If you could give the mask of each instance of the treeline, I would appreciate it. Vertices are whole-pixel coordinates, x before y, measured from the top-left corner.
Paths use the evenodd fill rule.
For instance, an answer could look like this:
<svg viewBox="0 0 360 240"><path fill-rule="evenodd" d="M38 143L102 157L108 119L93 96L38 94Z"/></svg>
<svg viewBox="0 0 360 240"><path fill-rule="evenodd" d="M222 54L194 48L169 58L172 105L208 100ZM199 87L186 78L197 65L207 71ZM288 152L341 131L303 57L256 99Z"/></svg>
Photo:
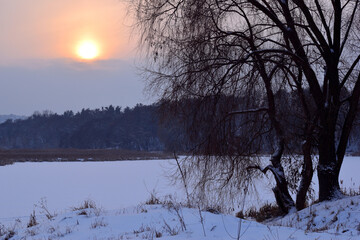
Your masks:
<svg viewBox="0 0 360 240"><path fill-rule="evenodd" d="M262 100L260 95L254 94L246 97L220 96L195 99L183 99L179 101L163 102L150 105L139 104L132 108L125 108L110 106L92 110L84 109L78 112L67 111L62 114L52 113L51 111L37 112L25 119L9 119L0 125L0 149L40 149L63 148L92 149L122 149L142 151L171 151L184 152L195 149L200 149L199 154L209 153L214 154L219 154L223 152L237 154L246 154L250 152L265 153L272 151L273 141L271 133L271 126L263 111L246 114L233 114L234 112L249 109L254 109ZM280 102L286 102L291 104L279 104L278 112L281 116L281 120L288 126L286 137L289 149L301 150L300 142L304 121L297 110L299 104L293 99L291 94L285 91L279 91L276 95L276 100ZM348 147L348 152L360 153L360 124L355 124L352 133ZM221 121L225 121L221 128L217 127ZM258 133L255 137L250 133L254 131ZM289 105L292 109L286 109Z"/></svg>
<svg viewBox="0 0 360 240"><path fill-rule="evenodd" d="M274 129L267 113L267 106L263 96L259 91L255 90L251 92L247 92L241 96L226 96L221 94L199 97L197 99L191 98L165 102L161 104L162 109L159 111L167 114L165 122L178 123L174 126L181 126L181 132L185 134L178 134L177 139L185 143L185 149L190 149L194 150L196 154L212 156L217 155L247 156L255 154L267 154L276 151L276 138L274 138ZM299 102L295 92L291 92L280 88L274 95L274 99L276 103L276 115L282 126L287 126L283 130L283 134L286 144L284 150L286 154L302 154L303 140L306 133L307 118L303 115L301 102ZM347 147L347 153L360 154L360 109L358 109ZM349 107L346 101L342 107L338 117L339 126L344 124L345 120L344 110ZM318 139L314 133L311 137L312 154L317 154ZM311 97L308 89L304 90L305 101L309 101ZM314 107L309 103L309 114L315 118ZM320 130L320 126L314 126L315 133ZM348 92L343 92L343 96L347 96ZM340 134L337 128L336 134ZM174 132L179 132L174 129Z"/></svg>
<svg viewBox="0 0 360 240"><path fill-rule="evenodd" d="M8 120L0 125L0 148L10 149L23 148L39 149L58 148L102 149L106 148L135 150L144 151L162 151L167 149L167 144L159 137L161 136L169 142L171 137L167 136L167 131L161 128L159 124L158 105L153 105L147 106L139 104L132 108L124 108L111 106L93 110L87 109L83 109L79 112L75 113L71 111L67 111L62 114L58 114L47 111L41 112L36 112L27 119L19 120Z"/></svg>
<svg viewBox="0 0 360 240"><path fill-rule="evenodd" d="M0 124L4 122L9 119L15 120L18 119L25 119L28 117L15 115L13 114L9 114L11 115L0 115Z"/></svg>

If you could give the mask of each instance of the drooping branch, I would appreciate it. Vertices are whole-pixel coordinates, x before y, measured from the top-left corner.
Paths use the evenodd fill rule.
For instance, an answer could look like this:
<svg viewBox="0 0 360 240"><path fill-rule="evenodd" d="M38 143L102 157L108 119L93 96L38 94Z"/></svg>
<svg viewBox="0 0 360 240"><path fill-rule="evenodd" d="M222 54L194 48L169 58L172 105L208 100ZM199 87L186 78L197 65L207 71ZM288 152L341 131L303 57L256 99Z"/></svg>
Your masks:
<svg viewBox="0 0 360 240"><path fill-rule="evenodd" d="M339 173L344 157L347 145L347 144L356 114L360 96L360 74L359 72L356 83L354 87L353 92L349 101L350 103L349 109L346 116L342 129L340 138L337 149L336 156L337 154L337 159L336 168Z"/></svg>
<svg viewBox="0 0 360 240"><path fill-rule="evenodd" d="M341 82L339 87L342 88L345 84L353 72L353 71L360 60L360 53L357 58L354 61L348 70L346 74Z"/></svg>
<svg viewBox="0 0 360 240"><path fill-rule="evenodd" d="M325 17L323 11L319 2L319 0L315 0L315 2L317 9L318 12L323 26L327 26L327 21L326 23ZM330 46L332 46L332 39L331 35L330 30L328 27L324 27L324 29L325 29L328 40Z"/></svg>
<svg viewBox="0 0 360 240"><path fill-rule="evenodd" d="M358 8L359 0L356 0L355 5L352 12L350 19L347 24L348 24L345 35L344 36L343 41L342 41L339 54L341 55L348 40L349 35L352 28L353 23L354 21L355 15L358 10Z"/></svg>

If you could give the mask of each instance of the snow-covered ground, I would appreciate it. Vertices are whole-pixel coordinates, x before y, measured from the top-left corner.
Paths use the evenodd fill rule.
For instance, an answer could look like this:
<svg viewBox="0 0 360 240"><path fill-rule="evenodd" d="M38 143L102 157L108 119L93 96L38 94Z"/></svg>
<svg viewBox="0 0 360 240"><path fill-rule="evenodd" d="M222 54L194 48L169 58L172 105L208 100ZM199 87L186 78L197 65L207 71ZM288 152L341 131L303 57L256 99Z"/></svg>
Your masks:
<svg viewBox="0 0 360 240"><path fill-rule="evenodd" d="M10 165L0 167L0 222L10 219L21 217L28 217L34 209L34 205L38 203L42 198L46 198L47 202L49 208L57 212L65 210L87 199L92 199L103 207L109 210L136 205L147 200L154 189L160 196L178 193L180 189L169 184L169 179L165 176L173 166L172 162L167 160L145 160L143 161L94 162L39 162L17 163Z"/></svg>
<svg viewBox="0 0 360 240"><path fill-rule="evenodd" d="M239 219L228 215L218 215L207 212L199 214L200 210L181 208L181 217L173 210L159 205L139 205L147 200L154 189L159 197L170 194L180 201L184 199L184 192L181 186L171 184L166 176L177 168L172 160L154 160L146 161L90 162L17 163L9 166L0 167L0 188L2 193L0 199L0 222L7 227L0 227L0 233L13 229L16 234L13 239L141 239L146 238L150 239L157 234L164 239L231 239L236 236L239 223ZM241 229L242 239L264 239L268 240L285 239L360 239L359 231L360 201L358 197L343 199L339 202L315 205L311 208L264 225L250 221L241 220ZM359 191L360 176L357 172L360 166L360 157L346 157L340 176L342 187ZM265 202L274 202L270 185L262 185L268 180L264 179L259 190L260 199L250 196L246 198L247 206L253 205L257 206ZM73 211L72 207L80 205L86 199L93 199L97 204L97 209L86 209L86 215L78 215L79 211ZM31 228L26 228L29 216L35 210L39 224ZM44 215L44 211L40 206L44 201L48 202L46 208L52 213L58 214L54 219L48 220ZM186 229L181 229L181 218L185 220ZM202 215L204 219L204 230L200 220ZM309 230L315 230L320 233L310 233ZM6 239L4 234L0 239ZM176 232L176 236L169 236ZM318 231L329 231L324 233ZM274 226L281 225L286 227Z"/></svg>
<svg viewBox="0 0 360 240"><path fill-rule="evenodd" d="M360 232L359 225L360 197L354 197L330 203L323 203L313 206L311 212L307 209L266 225L251 221L244 220L227 215L200 212L196 209L183 208L173 204L157 205L140 205L136 207L122 209L115 211L106 211L96 208L84 208L80 207L69 212L56 216L51 219L44 217L35 219L32 226L28 226L29 222L18 220L10 227L1 229L3 235L0 239L12 236L13 240L28 239L98 239L116 240L125 239L234 239L240 235L240 239L253 240L280 240L284 239L299 240L307 239L338 240L360 239Z"/></svg>
<svg viewBox="0 0 360 240"><path fill-rule="evenodd" d="M269 224L274 225L292 227L306 231L317 232L328 232L337 235L344 235L354 237L353 239L360 239L360 196L353 197L346 197L337 201L331 201L314 204L308 208L298 212L290 214L282 218L270 222Z"/></svg>

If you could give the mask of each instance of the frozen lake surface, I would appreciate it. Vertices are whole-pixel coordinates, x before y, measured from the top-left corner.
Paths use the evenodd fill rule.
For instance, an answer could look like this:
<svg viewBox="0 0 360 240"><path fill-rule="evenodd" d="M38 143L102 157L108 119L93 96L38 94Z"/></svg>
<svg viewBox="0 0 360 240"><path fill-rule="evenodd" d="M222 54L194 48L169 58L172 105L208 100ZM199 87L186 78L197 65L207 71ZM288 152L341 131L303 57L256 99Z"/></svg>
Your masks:
<svg viewBox="0 0 360 240"><path fill-rule="evenodd" d="M53 162L31 163L16 163L8 166L0 167L0 187L1 191L0 204L0 223L3 218L14 217L27 216L33 211L34 207L42 198L46 198L48 207L51 211L62 211L78 205L87 199L91 199L101 206L109 210L138 204L145 201L150 197L150 193L155 189L159 195L172 194L179 191L170 185L166 173L172 165L169 160L143 160L137 161L97 162Z"/></svg>
<svg viewBox="0 0 360 240"><path fill-rule="evenodd" d="M0 222L10 220L16 217L28 217L34 209L34 204L38 203L43 198L47 199L47 204L50 211L60 212L79 205L86 199L93 199L99 206L108 210L137 205L149 199L151 191L155 190L158 196L164 196L168 194L177 195L178 199L184 198L184 192L181 186L172 185L166 176L175 168L174 160L143 160L139 161L97 162L54 162L32 163L16 163L12 165L0 167ZM360 157L346 157L339 177L343 182L343 187L351 188L359 190L360 176L358 172L360 168ZM272 195L270 186L267 186L260 191L262 201L274 201Z"/></svg>

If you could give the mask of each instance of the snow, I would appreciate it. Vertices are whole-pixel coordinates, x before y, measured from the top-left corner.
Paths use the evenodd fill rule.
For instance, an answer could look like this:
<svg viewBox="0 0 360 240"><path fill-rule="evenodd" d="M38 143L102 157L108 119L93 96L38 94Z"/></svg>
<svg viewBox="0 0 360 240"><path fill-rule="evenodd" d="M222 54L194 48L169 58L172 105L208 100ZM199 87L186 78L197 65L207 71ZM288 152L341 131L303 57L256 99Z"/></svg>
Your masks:
<svg viewBox="0 0 360 240"><path fill-rule="evenodd" d="M35 162L21 163L0 167L0 188L2 193L0 199L0 223L8 219L12 220L19 217L28 217L32 212L35 206L42 198L46 198L49 208L55 211L61 211L80 203L86 199L91 199L100 204L105 208L111 210L135 205L146 200L154 190L161 196L169 194L176 195L177 192L181 196L181 187L177 188L170 184L169 180L166 176L172 166L172 162L167 160L144 160L138 161L96 162L45 162L39 163Z"/></svg>
<svg viewBox="0 0 360 240"><path fill-rule="evenodd" d="M29 239L113 239L153 239L157 238L162 239L236 239L239 230L241 239L251 240L268 239L325 239L359 239L360 235L356 228L356 224L347 225L348 231L342 234L323 232L311 232L291 227L275 226L268 224L261 224L253 221L243 220L229 215L215 214L207 212L200 212L196 209L182 208L173 207L173 205L166 204L164 205L140 205L136 207L126 208L116 211L106 211L96 208L90 208L70 211L66 213L59 215L50 220L46 218L38 218L38 224L27 228L27 222L19 221L10 229L13 233L12 240ZM358 211L359 198L357 197L352 201L356 201ZM6 239L4 234L0 239ZM326 216L324 211L319 212ZM319 204L319 206L324 206L324 204ZM329 232L333 232L332 228ZM8 230L3 230L4 233Z"/></svg>
<svg viewBox="0 0 360 240"><path fill-rule="evenodd" d="M348 156L344 158L344 160L340 173L340 186L345 189L350 190L354 190L359 191L360 183L360 176L359 172L360 166L360 157Z"/></svg>
<svg viewBox="0 0 360 240"><path fill-rule="evenodd" d="M17 163L9 166L0 167L0 188L2 192L0 199L0 235L12 230L15 234L13 239L154 239L156 234L162 235L160 239L229 239L236 238L240 219L230 215L216 214L211 213L182 207L177 211L167 205L145 205L140 203L145 202L154 190L160 198L170 193L178 201L183 201L185 194L181 186L171 184L166 176L176 168L173 160L153 160L149 161L88 162ZM314 205L309 208L265 224L257 223L253 221L241 220L241 239L341 239L360 239L360 197L349 197L333 202L327 202ZM340 174L341 186L346 189L359 190L360 177L358 173L360 157L346 157ZM261 205L266 202L275 202L268 179L259 179L258 197L256 194L246 196L245 208ZM93 199L97 204L97 208L85 209L86 215L79 215L83 210L73 210L73 206L78 206L86 199ZM44 209L38 206L42 198L46 203L46 207L52 213L58 213L51 221L44 216ZM38 225L28 228L29 216L35 210ZM180 218L183 218L186 228L182 230ZM317 177L314 176L315 190L317 185ZM205 237L201 217L204 220ZM0 239L6 239L5 234Z"/></svg>
<svg viewBox="0 0 360 240"><path fill-rule="evenodd" d="M308 208L295 213L290 214L280 219L276 219L268 224L292 227L306 231L327 232L336 235L342 234L351 237L355 237L352 239L360 239L360 196L356 196L352 197L346 197L340 200L324 202L312 205Z"/></svg>

